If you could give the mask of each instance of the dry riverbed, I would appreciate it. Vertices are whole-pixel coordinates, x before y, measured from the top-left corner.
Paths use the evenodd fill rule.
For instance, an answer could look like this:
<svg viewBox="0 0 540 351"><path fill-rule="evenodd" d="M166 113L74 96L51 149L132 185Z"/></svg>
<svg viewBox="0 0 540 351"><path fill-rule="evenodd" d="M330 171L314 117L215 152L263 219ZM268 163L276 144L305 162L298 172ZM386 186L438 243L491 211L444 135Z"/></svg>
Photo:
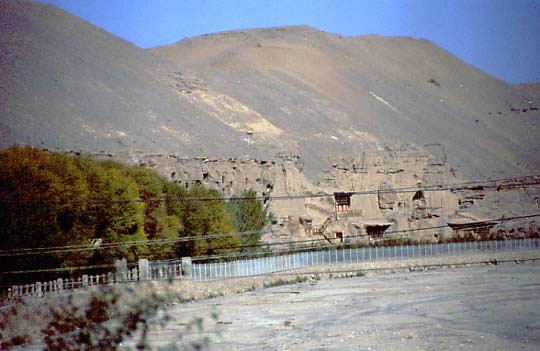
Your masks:
<svg viewBox="0 0 540 351"><path fill-rule="evenodd" d="M167 327L151 333L151 343L156 346L163 346L174 341L177 335L194 316L204 318L204 332L196 331L187 333L177 345L182 345L202 337L209 338L208 350L467 350L538 350L540 346L540 263L517 264L506 263L495 265L477 265L465 267L381 275L377 274L347 279L312 281L173 306L168 310L174 319ZM218 314L217 320L212 318L211 314Z"/></svg>
<svg viewBox="0 0 540 351"><path fill-rule="evenodd" d="M150 343L158 349L175 343L182 350L193 342L208 338L207 350L484 350L537 350L540 346L540 264L536 261L524 261L537 258L538 251L524 251L517 253L498 253L494 255L455 256L440 258L312 267L298 272L204 283L182 281L172 285L185 299L196 301L171 305L165 308L173 320L164 327L156 327L150 334ZM268 287L286 281L296 281L299 276L308 281L296 284ZM499 264L484 264L462 265L467 262L495 261ZM133 349L134 343L128 341L122 345L125 350ZM24 346L28 350L40 349L38 343ZM347 279L329 279L325 278L351 276ZM193 321L202 318L199 328ZM453 264L449 266L438 267L438 263ZM190 330L185 330L187 325L195 326ZM151 288L159 288L159 284L153 284Z"/></svg>

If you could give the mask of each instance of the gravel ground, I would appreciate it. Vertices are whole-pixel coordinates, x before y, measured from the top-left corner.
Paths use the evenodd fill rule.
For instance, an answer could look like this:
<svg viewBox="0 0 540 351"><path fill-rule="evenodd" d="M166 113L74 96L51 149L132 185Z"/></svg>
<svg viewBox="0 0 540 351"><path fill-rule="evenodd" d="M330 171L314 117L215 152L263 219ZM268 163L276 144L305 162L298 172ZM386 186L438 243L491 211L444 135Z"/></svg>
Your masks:
<svg viewBox="0 0 540 351"><path fill-rule="evenodd" d="M312 281L173 306L168 311L174 318L167 327L151 333L151 343L158 347L171 343L195 315L204 318L204 332L197 331L188 332L178 344L183 346L205 336L209 338L208 350L468 350L539 350L540 343L540 263L518 264L507 264L476 266L428 271L365 276L347 279ZM219 314L217 320L210 318L213 313ZM132 346L128 342L126 350Z"/></svg>
<svg viewBox="0 0 540 351"><path fill-rule="evenodd" d="M391 349L410 350L507 350L511 349L536 350L540 348L540 267L537 250L514 252L500 252L495 254L440 257L417 260L381 261L367 263L311 267L294 272L202 283L182 280L170 286L159 282L135 285L140 295L166 286L191 302L173 304L166 308L172 320L166 327L154 329L150 334L150 343L158 348L176 343L182 349L207 337L210 343L203 349L214 350L385 350ZM14 350L41 350L44 346L38 340ZM122 347L126 350L132 350L135 343L127 341ZM496 260L499 265L469 264ZM290 285L274 286L298 281L300 276L306 282ZM199 329L197 318L203 319ZM186 332L186 325L194 327ZM352 277L348 279L327 279Z"/></svg>

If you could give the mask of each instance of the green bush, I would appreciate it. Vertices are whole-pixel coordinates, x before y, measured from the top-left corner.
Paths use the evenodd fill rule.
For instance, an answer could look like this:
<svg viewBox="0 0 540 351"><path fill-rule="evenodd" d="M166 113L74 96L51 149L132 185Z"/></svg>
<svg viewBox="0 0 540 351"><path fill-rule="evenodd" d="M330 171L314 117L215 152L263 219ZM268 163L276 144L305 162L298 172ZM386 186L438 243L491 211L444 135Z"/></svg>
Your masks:
<svg viewBox="0 0 540 351"><path fill-rule="evenodd" d="M235 199L228 202L228 207L231 214L233 223L238 232L256 232L251 234L241 236L241 243L243 248L243 252L257 251L261 235L261 231L265 226L271 222L271 216L264 207L261 201L257 200L255 191L250 190L241 192Z"/></svg>
<svg viewBox="0 0 540 351"><path fill-rule="evenodd" d="M183 228L185 236L193 238L194 240L182 242L177 253L181 256L189 255L194 256L217 255L228 254L237 251L241 244L240 237L236 234L235 227L232 221L232 217L224 201L220 199L215 199L221 197L219 192L199 186L196 186L188 190L185 201L180 202L182 209L182 216ZM231 234L226 236L221 236L210 239L201 237L209 233L222 234Z"/></svg>
<svg viewBox="0 0 540 351"><path fill-rule="evenodd" d="M85 157L49 152L29 147L14 147L0 151L0 225L2 229L1 251L8 252L23 248L27 249L59 247L70 245L85 246L82 250L54 250L48 253L25 255L0 255L0 280L5 280L1 272L92 265L110 263L117 258L127 258L130 262L139 258L164 259L185 256L215 255L239 252L243 244L252 245L258 243L258 236L248 237L243 242L236 232L262 228L268 219L266 213L251 191L242 195L254 199L228 205L219 192L198 186L186 190L175 184L167 181L152 170L140 167L133 167L113 162L96 162ZM58 276L52 273L47 275L40 273L21 276L9 275L9 284L18 284L32 281L53 279ZM206 234L230 233L225 237L203 238ZM103 245L97 249L91 249L90 244L99 240ZM121 245L129 241L140 241L137 245ZM184 237L196 239L192 241L177 242Z"/></svg>

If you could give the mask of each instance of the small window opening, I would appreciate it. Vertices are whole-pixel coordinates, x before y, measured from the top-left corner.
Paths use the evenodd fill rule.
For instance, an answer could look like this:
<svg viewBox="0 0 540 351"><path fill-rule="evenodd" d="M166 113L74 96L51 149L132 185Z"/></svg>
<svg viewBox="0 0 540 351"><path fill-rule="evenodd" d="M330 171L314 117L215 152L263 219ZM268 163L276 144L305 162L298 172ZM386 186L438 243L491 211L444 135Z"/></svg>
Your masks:
<svg viewBox="0 0 540 351"><path fill-rule="evenodd" d="M365 226L366 232L367 234L370 239L381 238L383 237L384 233L389 227L389 225L367 225Z"/></svg>

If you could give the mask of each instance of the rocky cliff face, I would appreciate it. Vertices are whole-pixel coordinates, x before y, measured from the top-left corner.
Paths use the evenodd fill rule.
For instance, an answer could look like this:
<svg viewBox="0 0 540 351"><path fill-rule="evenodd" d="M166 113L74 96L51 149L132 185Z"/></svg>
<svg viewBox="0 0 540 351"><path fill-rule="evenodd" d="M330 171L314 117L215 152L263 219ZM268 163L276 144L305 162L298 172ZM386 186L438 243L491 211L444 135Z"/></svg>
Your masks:
<svg viewBox="0 0 540 351"><path fill-rule="evenodd" d="M488 188L439 190L425 187L451 184L469 179L507 178L533 174L540 169L539 113L538 85L513 86L487 75L427 41L409 38L372 36L344 37L304 26L234 31L187 39L170 46L144 50L52 6L21 0L0 2L0 148L16 144L87 153L102 150L95 158L112 158L154 168L169 179L186 186L200 182L232 195L250 187L263 197L275 197L266 201L277 222L266 240L321 236L375 236L384 231L418 228L453 221L457 210L461 222L530 213L538 209L536 188L504 184L498 192ZM423 231L426 237L445 234ZM390 191L397 188L408 188L400 192Z"/></svg>
<svg viewBox="0 0 540 351"><path fill-rule="evenodd" d="M432 241L460 234L447 227L428 230L424 228L445 226L449 223L473 223L507 216L532 214L538 212L540 199L540 178L494 180L477 183L470 183L458 178L446 161L446 155L441 145L428 145L422 148L409 145L364 150L357 158L343 158L335 160L321 176L319 182L314 183L302 174L302 159L296 155L278 155L269 161L244 158L184 158L170 154L136 152L109 154L100 153L92 155L95 159L112 159L155 169L164 177L185 187L200 184L219 190L232 198L243 190L253 189L274 216L274 222L270 231L262 239L267 242L286 242L292 240L324 240L332 242L343 240L364 241L393 238Z"/></svg>

